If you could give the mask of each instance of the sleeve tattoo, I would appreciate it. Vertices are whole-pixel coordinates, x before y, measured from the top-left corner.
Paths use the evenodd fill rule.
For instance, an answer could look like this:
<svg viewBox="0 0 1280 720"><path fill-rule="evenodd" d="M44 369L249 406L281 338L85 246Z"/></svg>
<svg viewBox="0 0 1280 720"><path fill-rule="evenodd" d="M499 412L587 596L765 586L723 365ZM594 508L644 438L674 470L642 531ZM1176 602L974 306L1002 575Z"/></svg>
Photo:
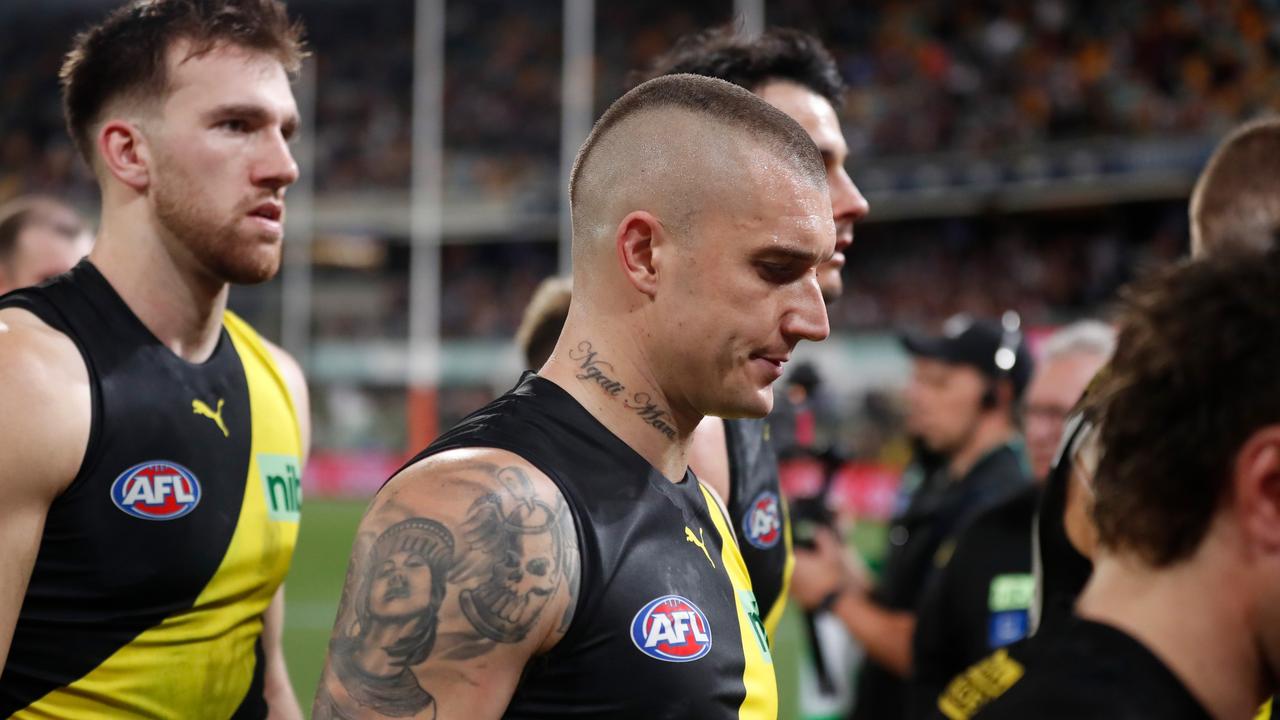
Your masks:
<svg viewBox="0 0 1280 720"><path fill-rule="evenodd" d="M569 609L556 626L566 630L576 600L579 557L571 514L560 496L551 504L538 497L528 475L518 467L475 466L494 481L485 485L465 482L479 491L455 531L434 518L418 516L397 521L378 534L357 538L330 647L330 670L353 702L388 717L435 717L435 699L411 670L430 659L463 660L482 656L501 644L518 643L527 637L562 584L570 594ZM343 716L322 683L316 704L337 719Z"/></svg>

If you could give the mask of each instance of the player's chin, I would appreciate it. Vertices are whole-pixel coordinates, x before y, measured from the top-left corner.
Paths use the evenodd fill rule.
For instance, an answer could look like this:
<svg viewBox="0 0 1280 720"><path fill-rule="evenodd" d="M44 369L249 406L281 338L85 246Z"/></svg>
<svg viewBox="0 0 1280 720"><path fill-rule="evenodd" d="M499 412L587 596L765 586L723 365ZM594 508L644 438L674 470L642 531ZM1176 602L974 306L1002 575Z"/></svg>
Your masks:
<svg viewBox="0 0 1280 720"><path fill-rule="evenodd" d="M281 247L279 243L259 242L252 242L237 243L235 251L224 256L221 263L222 275L226 281L235 284L251 285L268 281L278 273L281 263Z"/></svg>
<svg viewBox="0 0 1280 720"><path fill-rule="evenodd" d="M720 403L721 407L709 414L729 419L754 418L760 418L766 416L772 411L773 403L773 394L770 386L748 392L737 393L730 401Z"/></svg>

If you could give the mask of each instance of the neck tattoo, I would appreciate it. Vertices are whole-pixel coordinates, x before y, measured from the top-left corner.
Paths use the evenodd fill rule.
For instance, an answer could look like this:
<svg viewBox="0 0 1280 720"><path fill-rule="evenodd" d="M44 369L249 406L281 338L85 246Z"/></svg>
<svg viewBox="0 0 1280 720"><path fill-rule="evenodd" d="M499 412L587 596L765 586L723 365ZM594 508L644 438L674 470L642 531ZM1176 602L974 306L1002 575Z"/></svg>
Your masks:
<svg viewBox="0 0 1280 720"><path fill-rule="evenodd" d="M568 354L570 359L580 363L579 367L581 371L575 377L580 380L595 383L612 397L617 397L626 387L608 375L615 372L613 365L598 358L598 353L593 350L592 342L584 340L577 346L576 350L571 349Z"/></svg>
<svg viewBox="0 0 1280 720"><path fill-rule="evenodd" d="M649 393L639 391L632 393L630 397L622 396L627 387L612 376L616 374L614 366L600 357L590 341L584 340L568 352L568 358L578 364L579 372L574 376L578 380L598 386L611 398L622 398L622 406L632 412L646 424L671 440L676 440L676 432L670 412L656 404Z"/></svg>

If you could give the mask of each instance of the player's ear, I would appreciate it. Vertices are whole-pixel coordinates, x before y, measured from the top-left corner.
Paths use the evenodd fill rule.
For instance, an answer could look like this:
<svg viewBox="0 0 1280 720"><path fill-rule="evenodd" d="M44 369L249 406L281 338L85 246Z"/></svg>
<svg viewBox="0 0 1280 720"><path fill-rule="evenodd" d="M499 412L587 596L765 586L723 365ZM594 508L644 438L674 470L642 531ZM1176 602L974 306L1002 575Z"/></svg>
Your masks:
<svg viewBox="0 0 1280 720"><path fill-rule="evenodd" d="M1265 552L1280 554L1280 425L1270 425L1255 431L1237 452L1232 470L1232 478L1236 511L1243 531L1250 544Z"/></svg>
<svg viewBox="0 0 1280 720"><path fill-rule="evenodd" d="M653 215L645 211L633 211L622 220L617 228L615 240L617 254L623 273L636 290L652 298L657 292L658 261L659 247L663 244L665 232L659 220Z"/></svg>
<svg viewBox="0 0 1280 720"><path fill-rule="evenodd" d="M150 152L140 128L133 123L118 119L112 119L102 125L97 134L97 148L99 159L105 171L130 188L138 192L144 192L150 184Z"/></svg>

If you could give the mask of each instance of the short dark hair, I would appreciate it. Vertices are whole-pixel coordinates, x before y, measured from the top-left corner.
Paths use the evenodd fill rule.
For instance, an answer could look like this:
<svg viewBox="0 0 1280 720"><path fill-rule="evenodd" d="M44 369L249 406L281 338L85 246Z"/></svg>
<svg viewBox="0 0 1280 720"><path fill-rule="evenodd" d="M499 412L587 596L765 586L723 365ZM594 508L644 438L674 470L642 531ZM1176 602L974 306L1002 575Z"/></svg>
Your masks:
<svg viewBox="0 0 1280 720"><path fill-rule="evenodd" d="M680 38L670 50L657 58L648 70L632 74L629 78L631 86L658 76L685 73L722 79L754 92L770 81L789 81L804 87L825 98L838 108L841 103L845 86L835 60L819 40L809 33L789 28L772 28L755 37L745 37L735 32L734 26L726 25L690 34Z"/></svg>
<svg viewBox="0 0 1280 720"><path fill-rule="evenodd" d="M1226 250L1161 271L1124 291L1117 348L1107 371L1096 380L1087 404L1100 421L1102 453L1095 480L1096 500L1093 511L1102 547L1132 553L1153 567L1167 566L1194 554L1216 513L1231 496L1231 478L1235 455L1252 434L1268 424L1280 423L1280 382L1275 378L1280 359L1280 250L1262 254L1241 250Z"/></svg>
<svg viewBox="0 0 1280 720"><path fill-rule="evenodd" d="M102 22L77 35L60 71L64 114L69 134L83 157L92 165L94 144L89 132L103 110L113 99L131 94L143 99L161 96L168 88L167 53L175 41L188 40L193 44L192 56L203 54L223 43L273 54L290 73L296 73L304 54L301 23L291 22L282 3L277 0L134 0L110 13Z"/></svg>
<svg viewBox="0 0 1280 720"><path fill-rule="evenodd" d="M582 174L600 140L625 119L644 112L672 109L693 113L732 128L744 130L757 138L803 177L826 189L826 166L817 148L807 132L790 117L745 89L722 80L689 74L663 76L647 81L629 91L611 105L595 124L592 131L578 152L570 177L570 202L572 206Z"/></svg>
<svg viewBox="0 0 1280 720"><path fill-rule="evenodd" d="M1190 203L1190 217L1194 254L1199 255L1234 247L1262 250L1280 246L1280 179L1275 170L1280 161L1280 119L1269 118L1248 123L1234 130L1216 149L1196 183Z"/></svg>

